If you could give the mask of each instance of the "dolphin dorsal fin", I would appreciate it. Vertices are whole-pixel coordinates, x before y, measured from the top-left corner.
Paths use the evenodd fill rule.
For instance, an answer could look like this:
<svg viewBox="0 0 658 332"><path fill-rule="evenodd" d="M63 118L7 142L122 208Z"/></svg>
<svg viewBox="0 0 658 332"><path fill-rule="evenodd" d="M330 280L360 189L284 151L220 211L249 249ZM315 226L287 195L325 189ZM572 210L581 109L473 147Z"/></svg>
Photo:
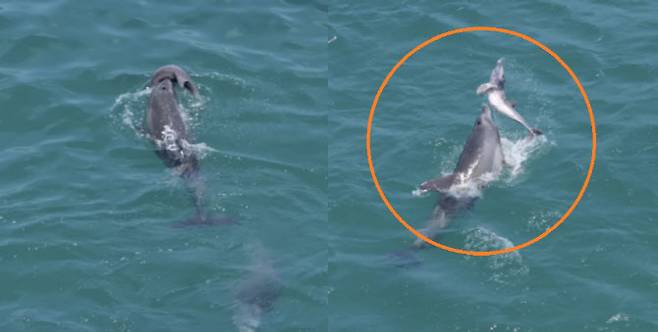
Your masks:
<svg viewBox="0 0 658 332"><path fill-rule="evenodd" d="M420 185L420 189L424 191L431 191L444 192L448 190L452 185L454 181L455 174L451 174L446 176L445 176L431 180L425 181Z"/></svg>

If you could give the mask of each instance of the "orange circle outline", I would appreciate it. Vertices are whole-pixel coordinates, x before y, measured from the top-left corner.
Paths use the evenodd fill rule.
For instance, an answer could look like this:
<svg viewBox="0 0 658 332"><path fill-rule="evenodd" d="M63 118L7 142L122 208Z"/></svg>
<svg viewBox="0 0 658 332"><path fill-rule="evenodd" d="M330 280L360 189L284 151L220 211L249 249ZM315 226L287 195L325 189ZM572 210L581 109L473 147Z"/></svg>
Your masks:
<svg viewBox="0 0 658 332"><path fill-rule="evenodd" d="M366 141L366 151L370 172L375 186L383 202L395 218L414 235L427 243L450 252L473 256L490 256L512 252L529 246L541 240L553 231L565 221L579 203L587 188L593 171L596 157L596 128L594 116L587 94L576 75L566 63L552 50L536 40L524 34L508 29L486 26L474 26L455 29L444 32L426 40L415 47L399 60L386 76L379 88L373 100L367 124ZM590 162L586 177L577 196L568 209L555 224L536 237L524 243L511 247L497 250L485 251L474 251L455 248L436 242L422 234L410 225L401 217L388 200L380 185L374 169L374 165L372 161L371 142L372 123L377 105L382 92L396 71L413 55L428 45L445 37L473 31L486 31L502 33L522 39L531 43L540 48L550 55L566 70L578 87L586 105L592 130L592 149Z"/></svg>

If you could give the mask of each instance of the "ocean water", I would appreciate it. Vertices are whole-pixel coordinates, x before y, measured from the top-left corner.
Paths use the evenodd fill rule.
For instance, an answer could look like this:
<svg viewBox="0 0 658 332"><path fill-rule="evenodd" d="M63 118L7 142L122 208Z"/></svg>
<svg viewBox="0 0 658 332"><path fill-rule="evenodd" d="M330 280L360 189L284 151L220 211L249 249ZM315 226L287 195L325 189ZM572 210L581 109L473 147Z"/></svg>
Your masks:
<svg viewBox="0 0 658 332"><path fill-rule="evenodd" d="M652 110L658 101L658 5L648 1L535 1L531 2L341 1L203 1L191 3L168 1L53 1L0 1L0 184L0 331L658 331L658 257L657 190L658 114ZM389 212L373 186L365 151L366 126L373 97L388 71L410 50L428 38L448 30L477 25L497 26L522 32L555 50L574 71L589 94L597 125L597 161L587 192L567 221L540 242L513 253L488 257L465 256L431 248L415 252L413 264L400 266L390 254L410 246L415 239ZM527 121L546 135L528 143L523 127L496 113L508 168L480 193L473 207L459 214L437 241L455 248L479 251L506 248L526 242L549 228L571 205L586 176L591 152L591 129L583 98L564 69L544 52L523 40L491 32L476 32L445 38L422 49L399 69L382 94L373 122L372 153L378 179L391 204L413 227L422 228L430 217L439 195L414 193L421 182L451 172L484 101L474 90L485 81L498 58L505 58L507 94ZM195 212L184 183L157 158L141 130L150 91L145 86L154 70L170 62L184 67L201 90L198 100L180 90L180 103L199 156L205 187L204 205L211 215L236 219L236 225L178 227Z"/></svg>
<svg viewBox="0 0 658 332"><path fill-rule="evenodd" d="M329 321L333 331L658 331L658 269L658 226L656 222L657 184L655 173L658 135L655 88L658 84L658 6L651 2L576 1L490 2L381 1L376 5L350 1L332 1L329 10L329 104L329 179L330 270ZM587 192L568 220L542 241L514 253L489 257L470 257L431 248L418 253L419 266L397 268L386 254L410 246L415 238L390 214L373 186L365 153L366 126L371 103L380 84L397 61L422 41L447 30L476 25L494 26L523 32L554 50L573 69L588 92L596 118L598 135L597 163ZM414 227L424 227L436 203L438 194L412 195L419 183L451 171L485 99L475 95L476 87L487 80L497 58L505 57L507 94L528 122L545 132L545 139L524 147L524 128L496 114L506 155L516 166L485 188L473 208L457 216L439 242L459 249L494 250L524 243L550 227L570 206L585 178L591 154L591 129L583 99L565 70L542 50L520 39L491 32L476 32L447 38L426 47L402 65L383 92L373 120L372 139L373 163L383 190L398 213Z"/></svg>
<svg viewBox="0 0 658 332"><path fill-rule="evenodd" d="M0 126L0 331L175 331L326 330L327 284L327 46L326 42L327 6L319 2L252 3L209 1L191 3L171 1L4 1L0 3L0 100L3 106ZM155 69L170 62L184 67L200 89L200 101L179 92L187 124L202 152L201 171L206 183L206 208L213 214L234 217L239 225L211 227L175 227L177 223L192 216L194 208L182 182L153 154L153 147L139 132L148 99L144 86ZM250 299L260 296L273 303L268 311L249 306Z"/></svg>

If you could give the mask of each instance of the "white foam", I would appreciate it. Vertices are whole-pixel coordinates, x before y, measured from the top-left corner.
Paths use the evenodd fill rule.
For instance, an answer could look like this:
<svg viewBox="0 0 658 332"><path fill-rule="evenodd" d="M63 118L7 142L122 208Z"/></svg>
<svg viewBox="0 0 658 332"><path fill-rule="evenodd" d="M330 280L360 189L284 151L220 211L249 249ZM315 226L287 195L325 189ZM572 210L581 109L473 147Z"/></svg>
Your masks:
<svg viewBox="0 0 658 332"><path fill-rule="evenodd" d="M242 303L239 303L232 318L235 325L240 332L252 332L257 330L261 323L262 309L255 305L251 305Z"/></svg>
<svg viewBox="0 0 658 332"><path fill-rule="evenodd" d="M126 103L130 101L134 101L144 96L149 95L151 91L151 87L147 87L137 92L130 92L124 93L120 95L115 99L115 104L114 102L113 108Z"/></svg>
<svg viewBox="0 0 658 332"><path fill-rule="evenodd" d="M468 181L464 181L453 184L449 189L448 192L451 196L458 198L467 197L481 197L482 193L480 182L480 178Z"/></svg>
<svg viewBox="0 0 658 332"><path fill-rule="evenodd" d="M501 146L505 162L505 168L507 176L503 178L505 182L510 183L524 172L524 166L528 159L542 146L548 141L544 135L532 137L526 137L516 140L509 138L501 137ZM501 178L500 173L496 172L485 173L474 179L470 179L471 173L478 164L473 164L466 172L459 174L456 182L447 192L456 197L480 197L482 194L482 187L487 184ZM442 176L451 175L451 170L454 166L453 158L445 158L442 162L441 168L443 169ZM417 189L411 192L414 197L424 197L427 191ZM457 155L461 152L460 147L456 147L448 156ZM438 141L442 145L443 141Z"/></svg>
<svg viewBox="0 0 658 332"><path fill-rule="evenodd" d="M609 324L622 321L628 321L630 318L627 314L623 313L617 313L609 318L606 322L608 324Z"/></svg>
<svg viewBox="0 0 658 332"><path fill-rule="evenodd" d="M532 213L528 221L528 228L533 230L542 232L546 230L560 217L560 212L553 210L543 210L541 211L536 211Z"/></svg>
<svg viewBox="0 0 658 332"><path fill-rule="evenodd" d="M114 110L119 109L118 113L121 118L121 122L130 129L138 136L143 136L142 132L137 128L141 127L135 124L142 120L136 113L145 108L146 104L143 97L148 95L152 91L148 86L146 88L136 92L129 92L121 94L116 98L112 108ZM139 117L139 120L136 119Z"/></svg>
<svg viewBox="0 0 658 332"><path fill-rule="evenodd" d="M512 140L507 138L501 137L501 143L506 165L510 171L510 176L507 180L508 182L514 179L524 171L524 164L534 152L538 150L547 140L544 135L539 135L541 136L527 137L516 140Z"/></svg>
<svg viewBox="0 0 658 332"><path fill-rule="evenodd" d="M145 111L148 107L148 97L152 90L149 86L140 91L122 93L116 98L112 108L115 113L119 115L123 124L134 132L136 136L141 137L146 136L141 129ZM200 160L216 150L204 143L199 143L191 144L184 140L179 140L175 131L169 126L165 126L162 135L163 139L154 141L157 146L171 151L177 151L181 148L185 151L190 151L197 154ZM179 105L183 121L188 129L196 127L198 122L196 118L197 113L203 111L209 99L202 96L193 97L186 93L180 100L184 103ZM204 87L197 84L200 89ZM177 144L181 144L180 148Z"/></svg>
<svg viewBox="0 0 658 332"><path fill-rule="evenodd" d="M445 193L457 198L468 197L482 197L482 189L483 185L496 179L496 175L492 173L485 173L476 178L468 178L469 175L462 174L458 174L458 179ZM425 197L429 191L418 188L411 192L414 197ZM448 175L446 173L442 176Z"/></svg>
<svg viewBox="0 0 658 332"><path fill-rule="evenodd" d="M161 134L163 139L161 140L157 140L156 142L160 148L164 148L170 151L178 151L179 149L177 142L178 138L178 135L176 131L172 129L169 125L165 125L163 130Z"/></svg>
<svg viewBox="0 0 658 332"><path fill-rule="evenodd" d="M529 272L529 268L524 264L522 256L517 250L509 253L487 257L487 261L486 265L488 269L492 271L490 279L495 282L502 284L507 284L521 276L526 276ZM489 251L510 248L515 245L508 239L499 235L494 232L480 226L476 228L469 230L466 236L465 249L476 251Z"/></svg>
<svg viewBox="0 0 658 332"><path fill-rule="evenodd" d="M429 191L425 190L423 190L418 188L412 191L412 196L417 197L424 197L428 196Z"/></svg>
<svg viewBox="0 0 658 332"><path fill-rule="evenodd" d="M182 146L185 151L189 151L193 153L200 159L201 159L205 158L208 154L213 152L217 152L217 150L211 147L205 143L199 143L191 144L186 140L181 140Z"/></svg>

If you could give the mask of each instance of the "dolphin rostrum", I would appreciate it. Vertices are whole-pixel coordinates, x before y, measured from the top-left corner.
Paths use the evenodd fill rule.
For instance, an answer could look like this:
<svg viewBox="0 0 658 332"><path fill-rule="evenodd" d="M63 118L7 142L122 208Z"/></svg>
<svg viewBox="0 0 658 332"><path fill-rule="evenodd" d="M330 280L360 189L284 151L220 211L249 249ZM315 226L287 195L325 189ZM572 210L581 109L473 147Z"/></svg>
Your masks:
<svg viewBox="0 0 658 332"><path fill-rule="evenodd" d="M180 175L185 181L188 189L192 194L196 210L196 215L182 224L216 224L230 222L224 219L209 218L204 211L202 201L205 188L199 173L199 163L197 155L192 147L186 126L179 106L175 89L177 85L187 90L194 95L197 96L197 89L186 72L176 65L167 65L156 70L148 85L151 89L149 103L145 121L146 133L156 146L156 153L163 161L167 167L176 169Z"/></svg>
<svg viewBox="0 0 658 332"><path fill-rule="evenodd" d="M507 100L505 93L504 86L505 80L504 75L503 58L498 59L495 67L491 73L489 82L481 84L476 91L477 95L486 94L488 101L494 108L494 109L517 122L524 126L529 132L531 136L539 135L543 134L540 130L530 127L523 118L515 109L515 105Z"/></svg>

